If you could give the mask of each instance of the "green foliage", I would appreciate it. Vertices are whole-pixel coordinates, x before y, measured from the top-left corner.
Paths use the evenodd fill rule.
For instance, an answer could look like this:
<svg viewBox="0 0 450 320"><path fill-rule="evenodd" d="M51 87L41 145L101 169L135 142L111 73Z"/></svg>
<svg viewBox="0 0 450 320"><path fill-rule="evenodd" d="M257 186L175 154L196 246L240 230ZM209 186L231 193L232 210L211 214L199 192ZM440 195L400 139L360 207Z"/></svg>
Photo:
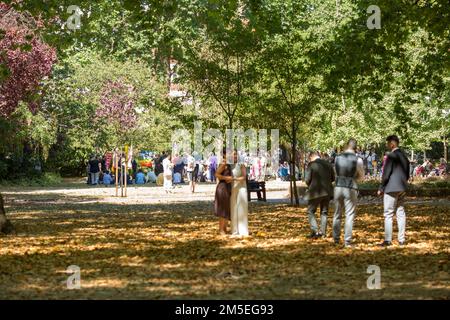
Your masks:
<svg viewBox="0 0 450 320"><path fill-rule="evenodd" d="M194 120L202 120L205 127L224 128L229 127L280 128L282 142L295 147L325 149L341 145L350 137L355 137L363 145L381 145L385 136L394 133L399 134L405 147L422 150L450 135L450 117L448 111L450 91L450 45L448 1L379 0L376 4L381 8L381 29L367 29L369 0L245 0L217 1L213 0L143 1L65 1L40 1L21 1L14 5L20 10L42 15L46 26L42 37L47 43L57 48L59 61L49 79L45 81L40 98L41 108L38 114L15 114L9 123L0 119L0 163L27 156L42 159L46 170L80 174L85 171L85 160L92 152L101 153L128 142L138 149L164 150L170 148L171 133L178 128L192 129ZM120 80L136 89L137 128L121 135L114 126L95 119L95 114L100 104L102 90L107 82ZM78 5L83 12L81 29L74 31L61 27L70 16L66 11L69 5ZM188 95L181 99L168 99L167 94L174 81ZM170 65L175 59L178 63L175 71ZM0 69L0 80L6 71Z"/></svg>
<svg viewBox="0 0 450 320"><path fill-rule="evenodd" d="M105 59L91 50L82 51L66 60L65 65L55 69L55 75L47 84L47 94L44 106L47 113L56 117L59 124L59 144L55 146L52 161L59 170L68 171L74 170L78 174L84 171L84 163L90 154L110 151L117 146L122 147L126 144L135 143L144 148L148 146L141 133L149 130L146 122L151 121L153 115L158 114L162 105L167 103L163 86L154 79L147 65L139 60L134 61L128 60L123 62L116 59ZM135 108L138 112L140 120L138 126L131 130L124 130L115 126L106 119L99 119L96 115L96 110L100 107L102 90L108 82L118 80L135 87ZM156 129L165 125L165 119L158 118ZM152 140L150 146L155 145ZM124 128L129 128L125 123Z"/></svg>

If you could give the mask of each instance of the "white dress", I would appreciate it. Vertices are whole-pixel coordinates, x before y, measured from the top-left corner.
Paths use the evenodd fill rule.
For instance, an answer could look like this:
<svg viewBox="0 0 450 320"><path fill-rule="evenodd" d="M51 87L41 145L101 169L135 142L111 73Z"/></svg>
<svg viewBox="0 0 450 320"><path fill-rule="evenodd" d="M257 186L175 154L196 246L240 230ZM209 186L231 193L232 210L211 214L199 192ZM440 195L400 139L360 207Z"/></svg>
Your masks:
<svg viewBox="0 0 450 320"><path fill-rule="evenodd" d="M167 191L171 190L172 188L172 173L173 175L171 163L169 159L165 158L162 163L164 172L163 171L164 177L164 190Z"/></svg>
<svg viewBox="0 0 450 320"><path fill-rule="evenodd" d="M230 203L231 213L231 231L232 235L249 236L248 227L248 201L246 181L244 180L242 181L233 181ZM231 172L234 178L242 177L242 164L238 163Z"/></svg>

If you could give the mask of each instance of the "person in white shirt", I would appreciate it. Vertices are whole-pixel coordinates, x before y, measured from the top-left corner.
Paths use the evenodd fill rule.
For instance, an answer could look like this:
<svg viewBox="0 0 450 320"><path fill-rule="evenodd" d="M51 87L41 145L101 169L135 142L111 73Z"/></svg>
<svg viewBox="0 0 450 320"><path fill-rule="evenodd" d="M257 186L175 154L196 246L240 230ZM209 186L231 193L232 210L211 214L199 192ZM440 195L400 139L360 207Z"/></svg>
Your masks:
<svg viewBox="0 0 450 320"><path fill-rule="evenodd" d="M172 185L173 165L171 161L171 156L170 154L163 160L162 165L163 165L164 183L164 189L166 193L170 193L172 189Z"/></svg>

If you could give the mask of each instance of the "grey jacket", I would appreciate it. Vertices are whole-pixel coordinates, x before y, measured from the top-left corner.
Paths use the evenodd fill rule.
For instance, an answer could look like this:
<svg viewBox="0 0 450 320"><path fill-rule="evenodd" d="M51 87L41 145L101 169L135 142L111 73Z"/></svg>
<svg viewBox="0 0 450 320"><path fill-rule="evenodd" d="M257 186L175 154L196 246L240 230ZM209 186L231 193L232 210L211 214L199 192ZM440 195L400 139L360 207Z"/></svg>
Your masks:
<svg viewBox="0 0 450 320"><path fill-rule="evenodd" d="M332 182L335 181L335 176L333 168L329 162L319 158L314 161L309 163L307 169L305 173L305 181L308 186L308 189L306 193L305 199L310 200L322 197L328 196L333 199L333 189Z"/></svg>
<svg viewBox="0 0 450 320"><path fill-rule="evenodd" d="M382 181L380 188L384 193L398 192L402 192L407 190L410 168L410 164L408 159L400 149L396 149L396 150L388 154L385 165L383 170Z"/></svg>

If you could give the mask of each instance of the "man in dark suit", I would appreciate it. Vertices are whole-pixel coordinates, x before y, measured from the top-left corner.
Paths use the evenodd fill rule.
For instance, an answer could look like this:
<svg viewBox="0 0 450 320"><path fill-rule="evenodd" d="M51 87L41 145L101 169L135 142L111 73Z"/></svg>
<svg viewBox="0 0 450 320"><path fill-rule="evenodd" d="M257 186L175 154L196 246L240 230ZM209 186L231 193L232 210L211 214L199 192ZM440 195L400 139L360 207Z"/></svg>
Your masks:
<svg viewBox="0 0 450 320"><path fill-rule="evenodd" d="M305 181L308 186L306 197L308 201L308 217L312 232L309 237L312 238L325 237L326 233L328 209L330 200L333 196L333 188L332 183L335 179L334 171L331 165L328 161L319 158L318 152L310 152L310 162L308 165L305 175ZM319 232L315 214L318 206L320 206L321 218L321 223L320 230Z"/></svg>
<svg viewBox="0 0 450 320"><path fill-rule="evenodd" d="M392 135L386 138L387 148L391 150L387 157L383 170L382 181L378 194L379 195L384 194L384 206L385 228L385 239L381 246L390 246L392 241L392 229L394 212L396 212L398 228L398 237L399 245L405 245L406 216L403 203L407 188L410 171L410 164L408 159L405 155L399 148L399 139L396 135Z"/></svg>

